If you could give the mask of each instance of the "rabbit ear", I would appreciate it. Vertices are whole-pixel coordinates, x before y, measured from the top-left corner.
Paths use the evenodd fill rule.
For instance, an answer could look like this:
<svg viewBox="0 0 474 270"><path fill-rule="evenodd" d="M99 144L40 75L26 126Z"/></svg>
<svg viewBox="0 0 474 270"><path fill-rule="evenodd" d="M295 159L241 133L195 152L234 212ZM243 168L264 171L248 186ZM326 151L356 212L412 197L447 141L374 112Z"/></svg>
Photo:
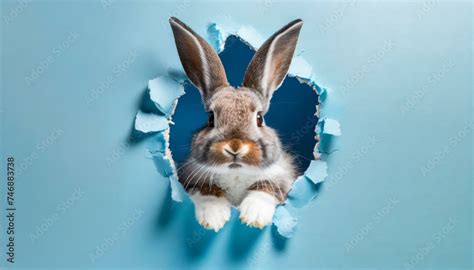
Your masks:
<svg viewBox="0 0 474 270"><path fill-rule="evenodd" d="M295 49L297 41L303 22L300 18L289 23L270 37L257 51L251 61L246 71L242 85L258 92L263 99L265 112L267 111L269 102L273 93L279 86L287 74Z"/></svg>
<svg viewBox="0 0 474 270"><path fill-rule="evenodd" d="M190 28L178 19L172 16L169 20L174 36L177 49L183 67L188 77L191 81L200 91L205 103L218 88L229 85L226 76L223 65L214 49L201 37Z"/></svg>

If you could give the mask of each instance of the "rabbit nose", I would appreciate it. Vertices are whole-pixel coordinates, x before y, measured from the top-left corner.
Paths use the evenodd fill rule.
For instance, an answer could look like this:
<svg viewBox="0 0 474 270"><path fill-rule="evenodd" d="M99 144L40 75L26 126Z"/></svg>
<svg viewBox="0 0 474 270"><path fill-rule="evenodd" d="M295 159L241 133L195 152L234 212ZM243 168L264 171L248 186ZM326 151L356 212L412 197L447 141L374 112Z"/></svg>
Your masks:
<svg viewBox="0 0 474 270"><path fill-rule="evenodd" d="M241 147L243 143L242 140L238 139L231 139L229 142L229 147L231 151L231 152L236 153L240 152Z"/></svg>
<svg viewBox="0 0 474 270"><path fill-rule="evenodd" d="M224 151L228 154L234 157L235 158L238 156L239 152L233 152L233 151L226 148L224 148Z"/></svg>
<svg viewBox="0 0 474 270"><path fill-rule="evenodd" d="M224 152L230 155L235 158L240 154L244 152L245 148L243 144L242 140L238 139L231 139L225 146L223 150L224 150Z"/></svg>

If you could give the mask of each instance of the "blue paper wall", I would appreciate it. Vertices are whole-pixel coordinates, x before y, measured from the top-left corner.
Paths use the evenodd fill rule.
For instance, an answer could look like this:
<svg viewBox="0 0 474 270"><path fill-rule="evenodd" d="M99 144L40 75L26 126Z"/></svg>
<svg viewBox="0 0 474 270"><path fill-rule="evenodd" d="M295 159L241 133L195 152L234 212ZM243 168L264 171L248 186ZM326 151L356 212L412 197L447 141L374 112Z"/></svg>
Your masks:
<svg viewBox="0 0 474 270"><path fill-rule="evenodd" d="M469 1L383 2L361 2L283 3L270 1L215 3L190 1L166 2L77 1L70 3L59 1L26 2L2 1L1 43L1 160L13 155L16 160L16 262L11 266L2 258L1 265L27 268L103 267L148 268L297 268L405 268L472 269L472 129L472 5ZM312 66L319 82L345 102L340 117L343 131L338 152L328 157L329 175L317 200L299 213L298 230L294 238L284 242L270 230L260 232L232 222L218 235L201 229L193 220L191 205L179 208L170 201L167 182L158 175L140 140L130 140L131 125L148 80L180 66L167 20L170 15L177 16L203 34L207 23L214 17L251 25L267 36L292 19L299 17L305 21L298 46ZM2 256L6 224L2 217ZM2 179L1 197L5 198L5 185ZM5 177L5 168L2 164L0 172Z"/></svg>

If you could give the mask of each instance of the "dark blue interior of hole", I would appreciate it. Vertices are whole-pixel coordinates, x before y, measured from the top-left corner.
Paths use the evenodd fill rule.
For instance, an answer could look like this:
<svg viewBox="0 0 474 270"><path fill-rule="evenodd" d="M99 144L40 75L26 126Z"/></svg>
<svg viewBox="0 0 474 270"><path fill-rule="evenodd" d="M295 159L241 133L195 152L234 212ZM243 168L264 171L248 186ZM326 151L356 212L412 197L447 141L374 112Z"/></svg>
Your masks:
<svg viewBox="0 0 474 270"><path fill-rule="evenodd" d="M316 92L309 86L300 82L295 78L287 77L273 96L269 111L265 117L266 124L278 131L281 140L286 150L294 156L301 173L306 169L313 158L313 152L315 144L315 137L314 127L318 120L315 115L318 98ZM180 98L173 119L175 125L171 125L170 142L170 148L177 166L184 163L190 152L192 134L207 123L207 115L202 104L201 96L196 88L188 82L185 87L186 94ZM229 83L234 86L240 85L248 64L255 52L238 38L230 35L226 42L224 51L219 55L225 68Z"/></svg>

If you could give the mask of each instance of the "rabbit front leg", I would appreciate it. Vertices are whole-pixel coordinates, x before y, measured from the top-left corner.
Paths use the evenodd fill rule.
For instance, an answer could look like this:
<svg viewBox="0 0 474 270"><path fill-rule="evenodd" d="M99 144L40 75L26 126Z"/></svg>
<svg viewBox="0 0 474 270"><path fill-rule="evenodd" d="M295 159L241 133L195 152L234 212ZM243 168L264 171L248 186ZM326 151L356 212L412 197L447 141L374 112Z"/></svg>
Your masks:
<svg viewBox="0 0 474 270"><path fill-rule="evenodd" d="M246 196L242 201L239 207L240 213L240 219L242 223L252 227L262 228L272 223L273 216L277 205L284 201L285 194L281 188L270 181L266 180L260 181L253 184L248 188L248 192Z"/></svg>
<svg viewBox="0 0 474 270"><path fill-rule="evenodd" d="M195 215L197 220L200 225L207 229L213 230L216 232L220 230L230 218L231 209L230 208L231 206L227 199L225 198L224 193L218 186L214 185L205 185L199 189L194 189L191 194L191 198L195 206Z"/></svg>

